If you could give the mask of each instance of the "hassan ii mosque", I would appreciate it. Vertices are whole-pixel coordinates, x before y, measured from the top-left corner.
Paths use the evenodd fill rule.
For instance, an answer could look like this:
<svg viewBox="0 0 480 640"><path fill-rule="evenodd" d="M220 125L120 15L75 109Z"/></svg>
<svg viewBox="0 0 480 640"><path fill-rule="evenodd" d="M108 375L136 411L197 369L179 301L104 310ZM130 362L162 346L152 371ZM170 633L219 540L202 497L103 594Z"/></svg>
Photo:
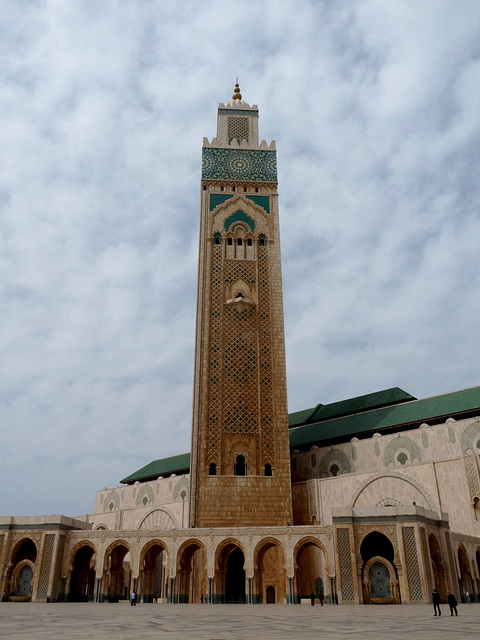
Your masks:
<svg viewBox="0 0 480 640"><path fill-rule="evenodd" d="M480 386L420 400L397 387L288 414L287 401L275 142L259 141L258 107L244 102L237 84L231 101L218 106L216 138L203 140L192 440L190 453L155 460L122 479L120 487L97 491L93 513L81 516L0 517L0 590L9 601L68 601L119 602L133 589L142 603L300 603L312 593L329 604L429 603L434 586L445 601L449 589L460 599L480 599Z"/></svg>

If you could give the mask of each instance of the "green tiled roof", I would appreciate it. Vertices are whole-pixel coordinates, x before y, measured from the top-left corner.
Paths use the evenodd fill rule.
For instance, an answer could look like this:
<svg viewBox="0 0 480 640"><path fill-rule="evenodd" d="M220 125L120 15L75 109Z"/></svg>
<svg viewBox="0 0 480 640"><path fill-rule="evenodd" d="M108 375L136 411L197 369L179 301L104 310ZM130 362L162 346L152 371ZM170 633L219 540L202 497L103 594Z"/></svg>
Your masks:
<svg viewBox="0 0 480 640"><path fill-rule="evenodd" d="M289 427L296 426L306 423L308 419L317 409L324 405L317 405L316 407L295 412L289 413L288 417Z"/></svg>
<svg viewBox="0 0 480 640"><path fill-rule="evenodd" d="M418 424L431 420L444 419L455 415L480 409L480 386L464 390L419 400L415 400L366 411L359 413L294 427L290 428L290 446L295 447L352 437L365 433L374 432L396 427Z"/></svg>
<svg viewBox="0 0 480 640"><path fill-rule="evenodd" d="M122 483L131 484L138 480L145 481L149 479L153 479L162 475L169 475L172 473L186 473L189 471L190 463L190 453L186 453L157 460L155 460L120 481Z"/></svg>
<svg viewBox="0 0 480 640"><path fill-rule="evenodd" d="M385 390L348 399L341 401L325 405L319 404L303 422L310 423L324 421L331 418L354 414L372 410L373 409L409 401L417 399L415 397L397 387ZM296 424L288 422L292 426ZM300 420L296 425L300 424Z"/></svg>
<svg viewBox="0 0 480 640"><path fill-rule="evenodd" d="M480 386L419 400L398 388L391 389L327 405L320 404L313 408L291 413L289 417L290 431L290 446L294 448L326 443L329 441L345 439L378 431L417 425L434 420L444 420L449 417L480 410ZM131 484L137 481L146 481L162 475L169 475L173 473L188 473L190 465L190 453L155 460L123 479L120 483Z"/></svg>

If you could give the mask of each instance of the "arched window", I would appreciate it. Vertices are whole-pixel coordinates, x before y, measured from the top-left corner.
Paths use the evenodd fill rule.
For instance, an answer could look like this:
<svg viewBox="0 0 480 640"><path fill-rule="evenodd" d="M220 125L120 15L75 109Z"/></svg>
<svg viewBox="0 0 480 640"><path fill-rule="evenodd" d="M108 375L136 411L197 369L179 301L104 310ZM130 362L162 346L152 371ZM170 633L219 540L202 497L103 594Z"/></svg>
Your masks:
<svg viewBox="0 0 480 640"><path fill-rule="evenodd" d="M233 246L233 239L229 237L227 241L227 244L231 246L232 244Z"/></svg>
<svg viewBox="0 0 480 640"><path fill-rule="evenodd" d="M237 242L238 246L242 246L242 238L238 238Z"/></svg>
<svg viewBox="0 0 480 640"><path fill-rule="evenodd" d="M406 465L404 464L408 461L408 457L404 452L400 452L397 457L397 461L402 465Z"/></svg>
<svg viewBox="0 0 480 640"><path fill-rule="evenodd" d="M234 475L239 476L246 476L246 463L245 458L244 456L240 454L241 455L237 455L234 467Z"/></svg>
<svg viewBox="0 0 480 640"><path fill-rule="evenodd" d="M266 246L266 239L264 235L260 235L259 238L259 246Z"/></svg>
<svg viewBox="0 0 480 640"><path fill-rule="evenodd" d="M217 475L216 463L211 463L209 466L209 475L213 476Z"/></svg>
<svg viewBox="0 0 480 640"><path fill-rule="evenodd" d="M330 472L332 476L338 476L340 470L337 464L332 464L330 468Z"/></svg>
<svg viewBox="0 0 480 640"><path fill-rule="evenodd" d="M271 464L267 463L265 466L264 475L269 477L272 476L272 468Z"/></svg>
<svg viewBox="0 0 480 640"><path fill-rule="evenodd" d="M247 242L247 246L252 246L253 243L251 238L248 238Z"/></svg>
<svg viewBox="0 0 480 640"><path fill-rule="evenodd" d="M217 232L217 233L214 234L214 244L219 245L221 244L221 234Z"/></svg>

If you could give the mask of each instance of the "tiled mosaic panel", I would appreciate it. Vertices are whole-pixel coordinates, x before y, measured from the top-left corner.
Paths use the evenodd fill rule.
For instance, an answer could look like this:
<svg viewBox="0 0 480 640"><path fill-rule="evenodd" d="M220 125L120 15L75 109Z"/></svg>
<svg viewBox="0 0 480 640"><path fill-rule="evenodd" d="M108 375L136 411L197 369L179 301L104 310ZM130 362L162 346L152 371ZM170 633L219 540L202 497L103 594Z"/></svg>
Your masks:
<svg viewBox="0 0 480 640"><path fill-rule="evenodd" d="M414 527L403 527L402 530L403 543L404 547L408 580L408 584L410 595L410 599L413 601L422 601L423 597L416 545Z"/></svg>
<svg viewBox="0 0 480 640"><path fill-rule="evenodd" d="M338 542L338 548L340 564L341 592L343 601L354 601L355 599L353 580L352 564L351 559L350 542L349 529L345 528L340 528L337 530Z"/></svg>
<svg viewBox="0 0 480 640"><path fill-rule="evenodd" d="M54 542L55 540L55 534L45 534L42 562L37 593L37 599L46 599L48 592L48 585L51 566L52 562Z"/></svg>
<svg viewBox="0 0 480 640"><path fill-rule="evenodd" d="M203 148L202 153L202 180L233 180L267 182L277 182L276 152L265 150L227 149Z"/></svg>
<svg viewBox="0 0 480 640"><path fill-rule="evenodd" d="M235 115L258 116L258 110L252 110L232 108L221 108L217 110L220 115L230 114Z"/></svg>

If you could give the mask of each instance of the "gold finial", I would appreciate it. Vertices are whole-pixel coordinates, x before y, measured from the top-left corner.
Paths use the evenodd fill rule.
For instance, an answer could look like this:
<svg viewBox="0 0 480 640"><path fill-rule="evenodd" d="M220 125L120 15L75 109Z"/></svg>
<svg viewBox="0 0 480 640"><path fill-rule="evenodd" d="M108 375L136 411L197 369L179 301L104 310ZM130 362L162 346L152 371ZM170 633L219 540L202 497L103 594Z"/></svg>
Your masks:
<svg viewBox="0 0 480 640"><path fill-rule="evenodd" d="M236 82L234 90L234 93L232 97L233 100L241 100L242 98L242 96L240 92L240 88L238 82L238 78L236 78Z"/></svg>

